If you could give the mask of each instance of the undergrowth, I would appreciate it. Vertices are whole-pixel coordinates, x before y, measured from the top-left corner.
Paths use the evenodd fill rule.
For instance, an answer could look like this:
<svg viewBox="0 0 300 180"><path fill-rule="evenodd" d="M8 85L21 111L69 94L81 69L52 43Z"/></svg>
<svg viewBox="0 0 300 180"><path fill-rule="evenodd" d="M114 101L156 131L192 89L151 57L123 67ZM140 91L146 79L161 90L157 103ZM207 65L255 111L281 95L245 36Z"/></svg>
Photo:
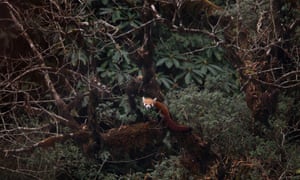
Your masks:
<svg viewBox="0 0 300 180"><path fill-rule="evenodd" d="M284 128L287 126L283 115L274 115L271 119L273 129L267 129L261 124L252 121L251 114L246 105L242 94L231 95L218 91L200 90L196 87L191 87L169 93L166 98L168 100L167 104L174 119L179 122L193 127L193 133L197 133L210 143L213 151L218 154L218 169L222 168L225 179L232 179L236 178L247 179L294 179L299 178L300 159L299 156L299 146L295 143L286 141ZM36 150L32 156L28 157L22 157L22 164L24 168L31 169L36 171L35 177L46 179L140 179L148 178L157 179L195 179L196 175L190 174L189 170L184 168L180 162L180 156L175 154L171 156L166 156L158 161L153 161L153 167L140 172L133 171L123 174L113 173L125 168L123 163L115 163L112 170L105 168L109 161L109 152L103 150L93 158L85 156L77 146L70 141L62 145L58 144L55 148L47 150ZM281 113L285 111L285 101L282 101L277 111ZM21 172L19 176L25 176Z"/></svg>
<svg viewBox="0 0 300 180"><path fill-rule="evenodd" d="M225 169L225 177L229 178L256 179L274 178L284 179L299 178L300 156L299 155L300 149L295 142L289 142L285 140L286 133L284 129L287 129L287 119L280 115L288 109L282 104L289 104L283 96L275 115L271 117L272 128L268 129L258 122L254 122L248 109L242 94L229 95L226 93L219 91L200 90L196 87L189 87L189 88L168 94L168 105L175 120L187 125L193 127L195 133L199 133L210 143L212 148L219 156L220 166Z"/></svg>

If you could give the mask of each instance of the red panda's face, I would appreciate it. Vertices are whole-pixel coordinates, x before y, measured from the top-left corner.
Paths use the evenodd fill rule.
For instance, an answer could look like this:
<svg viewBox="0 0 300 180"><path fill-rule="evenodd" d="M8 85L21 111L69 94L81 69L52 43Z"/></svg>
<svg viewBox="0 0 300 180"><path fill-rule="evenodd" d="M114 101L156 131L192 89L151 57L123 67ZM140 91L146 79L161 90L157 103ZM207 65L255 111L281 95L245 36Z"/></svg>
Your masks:
<svg viewBox="0 0 300 180"><path fill-rule="evenodd" d="M147 98L143 97L142 99L143 101L143 105L146 106L144 107L148 109L152 107L153 107L156 100L156 98L152 99L153 98Z"/></svg>

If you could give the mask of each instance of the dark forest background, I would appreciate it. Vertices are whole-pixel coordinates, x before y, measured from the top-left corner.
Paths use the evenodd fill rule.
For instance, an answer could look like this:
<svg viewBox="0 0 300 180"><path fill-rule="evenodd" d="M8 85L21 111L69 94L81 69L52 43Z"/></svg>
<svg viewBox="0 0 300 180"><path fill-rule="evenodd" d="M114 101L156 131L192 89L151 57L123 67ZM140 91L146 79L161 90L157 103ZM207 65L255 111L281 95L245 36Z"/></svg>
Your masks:
<svg viewBox="0 0 300 180"><path fill-rule="evenodd" d="M300 178L300 14L300 3L296 0L164 0L126 0L122 1L94 0L0 0L0 179L296 179ZM193 131L186 133L170 131L165 125L157 110L143 108L142 96L156 98L167 105L174 121L192 127Z"/></svg>

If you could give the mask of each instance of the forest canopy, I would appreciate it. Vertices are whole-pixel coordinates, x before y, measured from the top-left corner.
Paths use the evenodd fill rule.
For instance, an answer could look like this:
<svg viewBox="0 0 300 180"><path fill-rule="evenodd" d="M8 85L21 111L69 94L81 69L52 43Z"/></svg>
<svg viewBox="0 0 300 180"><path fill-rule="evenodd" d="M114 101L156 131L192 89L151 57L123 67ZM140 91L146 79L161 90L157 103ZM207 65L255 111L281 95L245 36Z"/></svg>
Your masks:
<svg viewBox="0 0 300 180"><path fill-rule="evenodd" d="M300 111L300 3L295 0L258 1L246 0L178 0L174 1L154 0L127 0L123 1L93 0L0 0L0 120L0 177L6 179L295 179L300 178ZM152 103L146 104L144 97Z"/></svg>

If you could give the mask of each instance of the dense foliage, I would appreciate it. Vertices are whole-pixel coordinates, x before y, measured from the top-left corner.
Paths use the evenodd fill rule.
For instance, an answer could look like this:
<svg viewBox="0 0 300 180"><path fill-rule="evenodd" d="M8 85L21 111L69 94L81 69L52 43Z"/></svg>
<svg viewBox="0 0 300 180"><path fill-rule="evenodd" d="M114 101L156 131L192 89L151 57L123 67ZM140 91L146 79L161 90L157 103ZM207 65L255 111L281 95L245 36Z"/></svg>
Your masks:
<svg viewBox="0 0 300 180"><path fill-rule="evenodd" d="M181 113L176 113L176 118L194 127L197 132L202 134L211 144L214 150L224 159L220 162L225 168L232 167L227 169L226 176L229 180L233 177L245 179L260 179L264 177L274 178L283 177L293 177L293 171L298 168L299 160L299 148L297 144L291 142L288 138L288 134L284 134L282 131L283 128L287 128L288 124L281 116L286 109L282 105L288 103L287 101L281 103L278 108L278 112L272 118L273 129L269 129L251 120L251 115L246 105L243 101L244 97L240 94L236 94L233 96L229 96L219 91L209 91L209 89L200 92L196 87L191 87L183 91L173 92L168 96L170 100L170 107L172 110Z"/></svg>
<svg viewBox="0 0 300 180"><path fill-rule="evenodd" d="M208 177L224 179L295 179L300 177L299 121L300 117L299 64L300 60L299 49L300 38L299 15L299 3L292 0L280 0L280 9L269 18L267 14L273 11L273 2L244 0L238 1L211 1L223 8L221 12L208 1L178 1L177 5L169 1L154 1L153 19L145 21L146 1L69 0L13 1L7 0L0 3L0 58L0 117L1 121L0 134L0 177L11 179L196 179ZM127 84L143 73L136 53L144 46L146 27L151 28L151 39L156 77L165 96L165 101L174 119L180 123L193 127L193 131L207 141L218 158L206 174L199 174L185 167L186 159L184 152L168 132L163 142L163 148L148 156L133 157L129 154L124 154L125 160L114 160L111 154L112 149L101 149L92 155L88 153L71 139L47 148L32 148L44 138L66 134L71 136L73 127L77 128L76 123L81 127L85 126L87 121L93 121L101 133L115 127L135 123L136 114L132 114L125 91ZM263 99L272 89L280 91L275 102L268 98ZM143 113L152 118L156 118L158 113L141 108ZM97 105L92 104L93 97L88 95L96 87ZM266 103L261 103L264 109L259 109L253 97L264 97L257 101L261 102L266 99ZM262 111L268 114L263 120L256 120ZM141 165L148 158L152 157L151 164ZM14 156L7 156L10 149L15 150ZM69 124L69 118L75 121L75 125ZM267 121L271 127L262 125ZM140 97L136 98L140 107ZM269 109L272 103L277 106ZM65 115L65 111L69 112L70 117ZM201 2L208 2L202 6Z"/></svg>

